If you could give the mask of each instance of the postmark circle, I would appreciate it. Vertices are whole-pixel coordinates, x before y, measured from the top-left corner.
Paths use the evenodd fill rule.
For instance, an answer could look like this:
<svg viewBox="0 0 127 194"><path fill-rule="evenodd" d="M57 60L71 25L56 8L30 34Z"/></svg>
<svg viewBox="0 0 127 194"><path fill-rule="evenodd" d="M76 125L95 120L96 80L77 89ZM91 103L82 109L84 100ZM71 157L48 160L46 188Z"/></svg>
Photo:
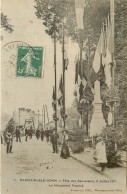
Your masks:
<svg viewBox="0 0 127 194"><path fill-rule="evenodd" d="M24 64L24 67L28 66L27 68L27 72L23 77L31 77L29 76L30 73L33 73L33 76L30 76L33 77L35 77L37 71L35 67L32 67L32 64L30 62L30 58L36 58L34 59L39 60L41 57L40 58L36 56L39 49L43 49L43 47L39 47L35 46L34 47L30 45L25 42L21 41L13 41L6 44L2 47L2 70L7 77L10 78L16 78L17 72L17 67L19 68L23 66L23 65L21 66L20 67L20 63ZM18 60L19 58L19 54L18 52L20 46L20 50L22 49L23 52L23 47L27 52L25 57L25 53L23 57L22 51L21 53L20 51L20 58L27 57L25 58L23 62ZM37 61L36 63L36 67L37 65L39 66L38 70L39 68L38 73L40 70L40 74L37 75L42 75L42 61L40 62ZM43 52L42 53L43 55ZM35 61L34 62L35 64ZM20 74L19 75L20 77Z"/></svg>

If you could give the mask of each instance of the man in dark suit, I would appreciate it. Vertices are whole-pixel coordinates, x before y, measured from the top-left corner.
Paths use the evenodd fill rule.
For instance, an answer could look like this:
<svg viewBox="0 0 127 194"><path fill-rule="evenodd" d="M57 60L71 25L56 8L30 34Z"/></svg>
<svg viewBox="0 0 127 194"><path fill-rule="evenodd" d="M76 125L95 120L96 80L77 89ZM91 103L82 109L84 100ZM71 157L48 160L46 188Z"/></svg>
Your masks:
<svg viewBox="0 0 127 194"><path fill-rule="evenodd" d="M20 139L21 141L20 136L20 131L18 127L16 127L16 133L15 131L16 135L16 141L19 142L17 141L21 142Z"/></svg>
<svg viewBox="0 0 127 194"><path fill-rule="evenodd" d="M28 131L26 127L25 129L25 134L26 138L25 141L27 141L28 135Z"/></svg>
<svg viewBox="0 0 127 194"><path fill-rule="evenodd" d="M53 129L53 132L51 136L51 140L53 149L53 153L57 153L57 140L59 137L57 133L56 129Z"/></svg>

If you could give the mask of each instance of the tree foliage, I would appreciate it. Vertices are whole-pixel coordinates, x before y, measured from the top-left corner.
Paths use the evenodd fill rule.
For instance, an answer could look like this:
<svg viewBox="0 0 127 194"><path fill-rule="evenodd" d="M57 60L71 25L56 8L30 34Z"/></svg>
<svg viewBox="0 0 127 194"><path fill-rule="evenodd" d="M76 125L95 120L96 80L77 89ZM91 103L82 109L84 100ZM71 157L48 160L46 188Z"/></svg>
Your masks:
<svg viewBox="0 0 127 194"><path fill-rule="evenodd" d="M10 24L10 18L9 20L6 14L5 16L2 12L1 15L1 27L5 29L6 31L10 33L14 31L13 26L14 28L14 26Z"/></svg>
<svg viewBox="0 0 127 194"><path fill-rule="evenodd" d="M74 1L72 0L53 0L55 1L47 0L35 0L36 4L35 6L36 10L36 15L38 18L43 20L43 23L46 27L46 33L53 37L54 29L56 30L57 34L57 38L59 39L61 38L61 34L62 22L66 17L65 28L67 29L68 35L71 35L73 39L74 38L75 38L73 33L71 32L76 31L75 26L76 28L76 22L74 10Z"/></svg>
<svg viewBox="0 0 127 194"><path fill-rule="evenodd" d="M123 132L123 136L125 136L127 125L127 91L127 67L127 54L126 44L127 40L126 25L126 13L127 9L126 5L126 1L122 0L116 0L115 13L115 58L116 62L115 73L115 87L117 88L118 92L119 101L119 105L115 110L115 128Z"/></svg>
<svg viewBox="0 0 127 194"><path fill-rule="evenodd" d="M106 145L107 161L108 161L107 164L108 167L115 167L121 165L122 161L121 158L121 154L118 150L117 148L119 148L119 145L122 145L123 138L121 138L122 136L121 137L121 132L118 130L111 128L113 127L107 126L103 129L102 134L103 138L105 139Z"/></svg>
<svg viewBox="0 0 127 194"><path fill-rule="evenodd" d="M39 19L43 20L43 23L46 27L46 32L51 36L53 35L54 27L54 22L53 18L55 15L55 22L57 25L57 32L60 34L61 23L64 18L66 18L65 24L68 34L71 38L77 42L78 42L78 33L76 17L74 0L53 0L55 1L47 0L35 0L36 5L35 6L36 10L36 14ZM109 11L109 0L100 0L102 1L94 0L86 0L86 3L84 9L84 16L83 20L84 26L84 41L85 43L87 39L88 41L88 37L91 33L91 44L97 44L101 30L102 23L107 15Z"/></svg>

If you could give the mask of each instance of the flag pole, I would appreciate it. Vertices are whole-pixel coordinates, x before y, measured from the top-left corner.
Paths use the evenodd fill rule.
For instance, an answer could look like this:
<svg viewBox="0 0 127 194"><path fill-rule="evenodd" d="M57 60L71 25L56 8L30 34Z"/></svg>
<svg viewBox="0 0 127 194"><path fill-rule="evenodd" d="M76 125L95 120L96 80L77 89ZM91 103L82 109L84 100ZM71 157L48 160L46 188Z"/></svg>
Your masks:
<svg viewBox="0 0 127 194"><path fill-rule="evenodd" d="M44 130L44 126L43 117L43 107L42 110L42 124Z"/></svg>
<svg viewBox="0 0 127 194"><path fill-rule="evenodd" d="M64 123L63 127L65 128L66 123L65 122L65 118L66 120L65 115L65 66L64 55L65 51L64 46L64 22L63 20L62 29L62 36L63 34L62 40L63 38L62 44L63 42L62 47L62 51L63 65L63 123Z"/></svg>
<svg viewBox="0 0 127 194"><path fill-rule="evenodd" d="M49 123L49 119L48 112L47 105L45 105L47 116L48 123Z"/></svg>
<svg viewBox="0 0 127 194"><path fill-rule="evenodd" d="M56 65L56 31L55 27L56 29L55 22L55 15L54 17L54 59L55 73L55 128L57 131L57 78Z"/></svg>
<svg viewBox="0 0 127 194"><path fill-rule="evenodd" d="M44 115L44 131L45 129L45 105L43 105Z"/></svg>
<svg viewBox="0 0 127 194"><path fill-rule="evenodd" d="M110 0L110 17L112 32L112 59L113 63L112 70L112 83L114 86L114 0Z"/></svg>
<svg viewBox="0 0 127 194"><path fill-rule="evenodd" d="M20 123L20 108L19 110L19 125Z"/></svg>
<svg viewBox="0 0 127 194"><path fill-rule="evenodd" d="M38 127L39 125L39 109L38 111Z"/></svg>
<svg viewBox="0 0 127 194"><path fill-rule="evenodd" d="M112 65L111 63L112 67L112 79L110 93L110 99L111 100L107 101L107 105L108 103L111 109L112 115L112 126L114 130L115 127L115 107L117 103L118 100L114 99L114 94L112 97L112 93L114 85L114 70L115 66L114 53L114 28L115 30L114 21L114 5L115 1L114 0L110 0L110 19L111 25L112 43L111 53L112 57ZM114 148L115 150L115 145Z"/></svg>
<svg viewBox="0 0 127 194"><path fill-rule="evenodd" d="M88 37L88 82L90 82L90 34ZM87 137L89 133L89 101L86 101L87 105L87 110L86 108L87 112L87 118L86 131Z"/></svg>

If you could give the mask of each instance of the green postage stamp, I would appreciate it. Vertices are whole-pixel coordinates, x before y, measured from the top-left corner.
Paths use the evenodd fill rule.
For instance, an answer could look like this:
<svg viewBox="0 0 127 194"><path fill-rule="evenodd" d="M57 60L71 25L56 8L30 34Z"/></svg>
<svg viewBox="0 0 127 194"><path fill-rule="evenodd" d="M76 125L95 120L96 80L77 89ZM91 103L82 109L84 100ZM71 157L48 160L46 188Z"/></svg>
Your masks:
<svg viewBox="0 0 127 194"><path fill-rule="evenodd" d="M40 47L34 46L33 47L27 46L18 46L17 62L16 75L18 77L30 77L41 78L42 76L42 71L44 67L43 63L44 51L44 47Z"/></svg>

